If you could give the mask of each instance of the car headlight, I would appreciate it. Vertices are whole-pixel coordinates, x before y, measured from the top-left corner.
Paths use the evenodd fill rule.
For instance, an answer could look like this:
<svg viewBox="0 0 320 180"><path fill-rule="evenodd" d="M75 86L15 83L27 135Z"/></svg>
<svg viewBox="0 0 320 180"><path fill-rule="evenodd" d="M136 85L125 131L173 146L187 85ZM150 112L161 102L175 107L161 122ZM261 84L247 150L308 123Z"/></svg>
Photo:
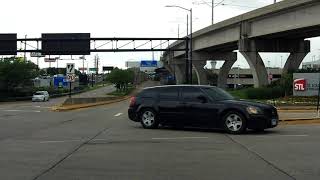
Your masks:
<svg viewBox="0 0 320 180"><path fill-rule="evenodd" d="M257 107L250 106L246 108L247 112L250 114L261 114L262 113L261 109Z"/></svg>

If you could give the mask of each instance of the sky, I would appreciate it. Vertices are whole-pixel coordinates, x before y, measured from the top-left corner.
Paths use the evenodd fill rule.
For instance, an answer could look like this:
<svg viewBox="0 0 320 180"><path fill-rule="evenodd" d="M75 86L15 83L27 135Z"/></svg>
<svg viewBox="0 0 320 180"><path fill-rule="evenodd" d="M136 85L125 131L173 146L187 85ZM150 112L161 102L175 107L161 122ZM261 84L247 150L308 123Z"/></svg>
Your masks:
<svg viewBox="0 0 320 180"><path fill-rule="evenodd" d="M0 33L18 33L19 38L27 37L32 38L40 37L42 33L91 33L91 37L178 37L178 25L180 28L180 36L186 36L186 19L187 11L176 8L167 8L166 5L178 5L187 8L193 8L193 32L211 25L211 8L207 3L211 4L210 0L123 0L27 0L5 0L1 5L0 17L1 17L1 26ZM214 21L218 22L273 3L273 0L215 0L215 3L223 2L215 7ZM125 61L135 61L152 59L152 52L143 53L131 52L129 53L98 53L100 59L100 66L116 66L121 68L125 68ZM288 54L263 53L262 56L266 65L270 65L272 67L281 66L280 58L283 58L282 67ZM311 40L312 52L306 57L304 61L311 61L313 56L320 57L320 38L315 38ZM65 67L66 63L75 62L77 67L82 67L82 60L70 60L71 56L63 56L60 62L51 64L52 67ZM91 56L86 56L85 66L94 67L94 57L97 53L91 53ZM238 55L238 60L234 66L239 66L243 68L247 68L248 64L241 55ZM41 57L39 63L40 68L48 67L50 63L45 63ZM37 58L30 58L27 52L27 57L32 61L37 63ZM160 53L154 53L155 59L159 59ZM218 66L223 65L219 61ZM78 59L76 55L72 58ZM20 52L19 56L24 56Z"/></svg>

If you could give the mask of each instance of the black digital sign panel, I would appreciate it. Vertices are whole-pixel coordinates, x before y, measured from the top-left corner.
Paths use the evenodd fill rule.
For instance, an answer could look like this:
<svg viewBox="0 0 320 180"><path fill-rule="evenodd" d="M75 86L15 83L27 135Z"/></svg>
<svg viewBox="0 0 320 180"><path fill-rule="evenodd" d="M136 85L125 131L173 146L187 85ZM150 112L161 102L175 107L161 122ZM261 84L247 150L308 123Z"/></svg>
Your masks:
<svg viewBox="0 0 320 180"><path fill-rule="evenodd" d="M103 71L111 71L115 68L113 66L103 66Z"/></svg>
<svg viewBox="0 0 320 180"><path fill-rule="evenodd" d="M0 34L0 55L17 55L17 34Z"/></svg>
<svg viewBox="0 0 320 180"><path fill-rule="evenodd" d="M47 34L42 34L42 54L47 55L90 55L90 33L45 33Z"/></svg>

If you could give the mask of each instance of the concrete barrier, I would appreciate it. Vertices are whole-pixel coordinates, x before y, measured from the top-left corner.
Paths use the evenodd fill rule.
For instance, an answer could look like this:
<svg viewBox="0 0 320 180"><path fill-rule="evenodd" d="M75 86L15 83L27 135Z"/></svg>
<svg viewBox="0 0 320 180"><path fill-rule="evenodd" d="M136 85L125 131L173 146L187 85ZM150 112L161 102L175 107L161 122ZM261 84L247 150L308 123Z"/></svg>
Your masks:
<svg viewBox="0 0 320 180"><path fill-rule="evenodd" d="M97 97L91 98L91 97L89 98L67 98L63 104L61 105L68 105L85 104L89 104L103 102L112 100L119 99L119 97Z"/></svg>

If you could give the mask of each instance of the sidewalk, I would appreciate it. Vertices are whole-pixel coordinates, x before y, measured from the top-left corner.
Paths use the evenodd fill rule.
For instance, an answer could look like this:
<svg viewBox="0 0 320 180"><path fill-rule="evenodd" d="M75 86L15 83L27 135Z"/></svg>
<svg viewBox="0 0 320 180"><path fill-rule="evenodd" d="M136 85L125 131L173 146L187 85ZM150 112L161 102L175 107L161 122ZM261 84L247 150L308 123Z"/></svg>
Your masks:
<svg viewBox="0 0 320 180"><path fill-rule="evenodd" d="M284 112L278 112L279 114L279 119L282 120L295 120L300 119L298 120L313 119L320 119L320 118L318 118L316 110L314 111L309 111L305 112L307 111L302 112L304 111L298 112L294 112L286 111L288 112L282 111Z"/></svg>
<svg viewBox="0 0 320 180"><path fill-rule="evenodd" d="M278 110L312 110L316 111L317 110L317 106L297 106L291 105L293 106L276 106Z"/></svg>

